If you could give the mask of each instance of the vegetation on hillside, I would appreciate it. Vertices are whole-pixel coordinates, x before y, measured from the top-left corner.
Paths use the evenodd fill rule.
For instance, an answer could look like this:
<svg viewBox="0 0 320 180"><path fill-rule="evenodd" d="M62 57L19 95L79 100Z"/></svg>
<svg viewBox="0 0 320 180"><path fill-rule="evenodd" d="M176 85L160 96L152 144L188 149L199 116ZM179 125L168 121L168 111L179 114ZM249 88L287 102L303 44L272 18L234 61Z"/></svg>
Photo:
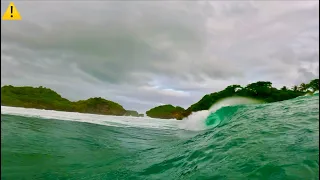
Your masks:
<svg viewBox="0 0 320 180"><path fill-rule="evenodd" d="M72 111L72 102L60 96L59 94L52 90L41 86L37 88L29 87L30 86L22 87L15 87L10 85L8 86L3 86L1 89L1 105L10 106L30 108L44 109L51 110Z"/></svg>
<svg viewBox="0 0 320 180"><path fill-rule="evenodd" d="M120 104L107 100L104 99L100 97L95 97L97 98L90 98L86 100L81 100L73 103L73 110L77 112L85 113L98 114L112 115L116 115L120 116L125 114L127 112L126 111Z"/></svg>
<svg viewBox="0 0 320 180"><path fill-rule="evenodd" d="M312 93L319 90L319 79L315 79L306 84L304 82L299 86L295 86L290 89L285 86L279 89L272 87L272 83L267 81L260 81L253 83L247 85L247 86L243 87L239 85L231 85L225 88L224 90L206 95L196 103L192 105L184 111L179 111L175 112L175 116L180 118L189 116L193 112L204 110L208 110L211 106L223 98L236 96L241 97L248 97L264 101L265 102L273 102L286 100L294 98L303 95L307 93ZM172 111L174 109L172 105L163 105L165 106L160 106L150 109L152 113L150 117L165 118L173 118L170 116L171 112L166 110L169 106Z"/></svg>
<svg viewBox="0 0 320 180"><path fill-rule="evenodd" d="M154 118L171 119L175 118L176 119L182 119L182 114L185 110L184 108L180 107L179 106L175 107L171 105L160 105L162 106L158 106L151 109L146 112L147 116Z"/></svg>
<svg viewBox="0 0 320 180"><path fill-rule="evenodd" d="M45 88L41 86L36 88L27 86L25 87L15 87L10 85L8 86L3 86L1 89L1 105L18 107L33 108L51 110L67 111L76 112L97 114L112 115L116 115L120 116L125 114L127 111L119 104L99 97L73 102L66 99L54 91L48 88Z"/></svg>

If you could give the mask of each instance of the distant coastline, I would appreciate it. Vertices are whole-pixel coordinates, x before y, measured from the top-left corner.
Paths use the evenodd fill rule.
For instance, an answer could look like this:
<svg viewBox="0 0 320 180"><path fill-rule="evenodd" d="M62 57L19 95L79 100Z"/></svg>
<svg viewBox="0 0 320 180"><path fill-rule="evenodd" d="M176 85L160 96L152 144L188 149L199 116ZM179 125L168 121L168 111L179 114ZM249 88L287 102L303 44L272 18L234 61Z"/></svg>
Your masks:
<svg viewBox="0 0 320 180"><path fill-rule="evenodd" d="M31 87L29 86L17 87L10 85L1 86L1 106L7 106L20 107L62 111L109 115L122 116L128 116L143 117L143 115L134 110L126 110L118 103L98 97L90 98L86 100L74 101L74 102L64 98L56 92L48 88L42 87ZM243 87L239 85L231 85L225 88L224 90L205 95L196 103L185 109L181 107L177 106L176 107L170 104L159 106L152 108L146 112L146 115L153 118L170 119L176 119L180 120L188 116L193 112L204 110L208 110L212 105L221 99L234 96L254 98L266 102L274 102L286 100L317 91L319 91L319 79L315 79L306 84L304 82L298 86L293 86L291 89L285 86L280 89L272 87L272 83L267 81L260 81L246 85L248 86Z"/></svg>
<svg viewBox="0 0 320 180"><path fill-rule="evenodd" d="M74 102L64 98L56 92L48 88L42 87L32 87L28 86L20 87L16 87L9 85L1 87L1 105L6 106L20 107L41 109L50 110L54 110L72 112L88 113L95 114L111 115L120 116L130 116L141 117L145 115L137 113L137 111L124 109L121 105L115 102L104 99L100 97L88 98L90 99L76 101Z"/></svg>

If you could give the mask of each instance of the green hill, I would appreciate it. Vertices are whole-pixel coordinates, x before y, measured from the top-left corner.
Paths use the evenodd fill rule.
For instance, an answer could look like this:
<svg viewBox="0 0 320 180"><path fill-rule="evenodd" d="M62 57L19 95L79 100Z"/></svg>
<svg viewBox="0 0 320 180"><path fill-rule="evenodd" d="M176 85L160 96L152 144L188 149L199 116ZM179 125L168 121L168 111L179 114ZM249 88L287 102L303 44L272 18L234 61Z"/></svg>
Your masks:
<svg viewBox="0 0 320 180"><path fill-rule="evenodd" d="M154 118L169 119L174 119L172 118L178 119L182 119L182 114L185 110L184 108L180 107L179 106L175 107L171 105L160 105L162 106L158 106L151 109L146 112L147 116Z"/></svg>
<svg viewBox="0 0 320 180"><path fill-rule="evenodd" d="M107 100L104 99L100 97L94 97L96 98L92 98L85 100L81 100L73 103L73 110L77 112L86 113L97 114L112 115L116 115L121 116L125 114L127 112L126 111L120 104Z"/></svg>
<svg viewBox="0 0 320 180"><path fill-rule="evenodd" d="M8 86L3 86L1 89L1 105L10 106L30 108L53 110L72 111L72 102L60 96L59 94L52 90L41 86L37 88L27 86L25 87L15 87L10 85Z"/></svg>
<svg viewBox="0 0 320 180"><path fill-rule="evenodd" d="M66 99L54 91L50 89L42 87L41 86L36 88L27 86L25 87L15 87L10 85L8 86L3 86L1 89L1 105L8 106L20 107L42 109L51 110L68 111L86 113L100 114L109 115L116 115L120 116L125 114L127 111L119 104L99 97L73 102Z"/></svg>
<svg viewBox="0 0 320 180"><path fill-rule="evenodd" d="M205 95L201 100L187 108L188 113L203 110L207 110L215 103L221 99L234 96L247 97L256 99L261 100L268 103L286 100L298 97L305 94L309 92L316 92L319 88L319 79L315 79L306 84L303 83L299 86L294 86L291 90L285 86L279 89L272 87L272 83L267 81L260 81L253 83L249 84L245 87L238 85L231 85L225 88L224 90L217 92Z"/></svg>
<svg viewBox="0 0 320 180"><path fill-rule="evenodd" d="M303 83L299 86L295 86L290 89L285 86L279 89L272 87L272 83L267 81L260 81L253 83L246 85L248 86L243 87L239 85L231 85L225 88L224 90L205 95L197 102L189 107L185 110L176 110L174 106L172 105L159 106L151 109L146 113L150 117L161 118L165 119L172 118L180 119L188 116L193 112L204 110L208 110L211 106L220 100L224 98L236 96L239 97L247 97L252 98L266 102L274 102L286 100L298 97L307 93L312 93L319 90L319 79L315 79L306 84Z"/></svg>

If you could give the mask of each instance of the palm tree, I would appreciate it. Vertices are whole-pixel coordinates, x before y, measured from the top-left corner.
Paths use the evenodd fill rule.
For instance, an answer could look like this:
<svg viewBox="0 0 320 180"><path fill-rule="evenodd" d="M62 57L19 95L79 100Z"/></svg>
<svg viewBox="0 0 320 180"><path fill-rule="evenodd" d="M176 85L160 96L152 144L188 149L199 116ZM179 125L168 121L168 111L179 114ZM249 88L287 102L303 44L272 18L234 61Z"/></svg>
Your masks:
<svg viewBox="0 0 320 180"><path fill-rule="evenodd" d="M298 90L303 92L307 90L308 87L307 86L305 83L301 83L298 89Z"/></svg>
<svg viewBox="0 0 320 180"><path fill-rule="evenodd" d="M293 86L292 90L294 91L298 91L298 86L294 85L296 86Z"/></svg>

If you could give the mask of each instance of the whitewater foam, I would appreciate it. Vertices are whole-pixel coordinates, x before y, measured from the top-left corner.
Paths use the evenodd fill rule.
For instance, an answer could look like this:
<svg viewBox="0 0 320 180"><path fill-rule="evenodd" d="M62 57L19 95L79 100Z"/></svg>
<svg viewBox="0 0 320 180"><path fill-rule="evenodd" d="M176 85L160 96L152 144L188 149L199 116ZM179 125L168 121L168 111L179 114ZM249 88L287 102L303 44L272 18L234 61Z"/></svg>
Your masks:
<svg viewBox="0 0 320 180"><path fill-rule="evenodd" d="M100 115L96 114L92 114L72 112L68 112L49 110L44 110L29 108L11 107L5 106L1 106L1 114L15 115L19 116L32 117L44 119L48 119L63 120L70 121L83 122L102 125L110 126L123 127L140 127L145 128L168 129L176 129L178 121L174 120L167 120L144 117L119 116Z"/></svg>

